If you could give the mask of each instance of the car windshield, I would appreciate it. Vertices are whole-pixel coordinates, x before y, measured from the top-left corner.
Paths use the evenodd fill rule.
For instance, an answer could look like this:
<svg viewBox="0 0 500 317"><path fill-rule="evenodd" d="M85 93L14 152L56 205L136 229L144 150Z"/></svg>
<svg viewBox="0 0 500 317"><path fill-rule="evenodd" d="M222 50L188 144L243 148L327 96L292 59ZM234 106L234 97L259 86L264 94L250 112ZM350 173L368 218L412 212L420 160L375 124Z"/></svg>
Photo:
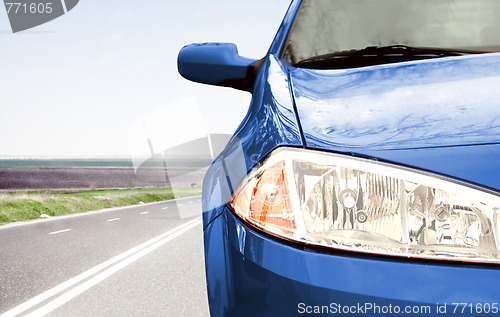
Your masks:
<svg viewBox="0 0 500 317"><path fill-rule="evenodd" d="M371 57L360 64L374 64L388 62L389 55L396 56L395 61L446 56L498 51L500 50L500 1L494 0L369 0L303 0L285 44L283 56L290 64L301 67L322 68L337 68L344 64L350 65L349 60L355 57L357 65L362 56Z"/></svg>

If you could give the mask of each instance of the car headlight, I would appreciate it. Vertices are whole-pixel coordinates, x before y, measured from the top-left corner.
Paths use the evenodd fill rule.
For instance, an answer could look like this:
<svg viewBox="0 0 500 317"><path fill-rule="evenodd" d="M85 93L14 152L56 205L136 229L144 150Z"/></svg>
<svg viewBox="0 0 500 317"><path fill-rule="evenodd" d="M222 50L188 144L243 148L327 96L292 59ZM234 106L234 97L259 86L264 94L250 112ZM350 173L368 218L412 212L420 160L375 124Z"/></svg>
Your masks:
<svg viewBox="0 0 500 317"><path fill-rule="evenodd" d="M272 153L248 175L235 192L230 205L237 215L249 223L273 235L298 242L345 250L397 256L481 262L500 262L500 235L498 221L500 210L500 196L496 193L437 175L377 161L315 151L285 148L280 148Z"/></svg>

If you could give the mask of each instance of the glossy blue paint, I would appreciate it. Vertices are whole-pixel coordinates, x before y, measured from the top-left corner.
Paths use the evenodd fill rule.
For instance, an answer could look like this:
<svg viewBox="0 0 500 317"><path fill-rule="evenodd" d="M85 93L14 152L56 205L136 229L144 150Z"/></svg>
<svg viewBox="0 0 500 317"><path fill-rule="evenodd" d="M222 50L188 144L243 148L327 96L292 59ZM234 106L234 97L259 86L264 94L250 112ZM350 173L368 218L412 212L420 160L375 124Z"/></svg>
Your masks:
<svg viewBox="0 0 500 317"><path fill-rule="evenodd" d="M295 98L307 146L345 152L354 151L362 152L366 149L397 149L500 143L500 59L500 53L469 56L441 58L341 70L315 70L292 68L291 74Z"/></svg>
<svg viewBox="0 0 500 317"><path fill-rule="evenodd" d="M179 53L178 60L178 72L185 78L196 82L215 85L222 85L229 80L242 80L246 78L248 72L249 66L256 62L257 60L247 58L239 56L236 45L231 43L203 43L199 44L191 44L183 47Z"/></svg>
<svg viewBox="0 0 500 317"><path fill-rule="evenodd" d="M476 303L495 303L500 299L500 291L497 286L500 281L498 268L474 267L452 264L425 263L416 261L410 262L382 257L363 258L345 254L328 254L289 245L268 237L244 224L228 209L224 209L224 213L207 228L209 243L205 243L208 270L207 275L212 316L292 316L301 315L298 310L300 303L323 306L335 303L343 306L370 303L382 306L416 307L427 306L431 307L431 313L421 315L430 316L455 316L452 304L457 302ZM364 313L341 314L351 316L397 316L398 314L374 314L372 310ZM437 304L442 305L447 304L447 314L436 313Z"/></svg>
<svg viewBox="0 0 500 317"><path fill-rule="evenodd" d="M234 294L233 283L231 283L233 274L231 268L230 259L226 256L228 248L227 233L227 224L224 217L220 215L214 218L204 230L204 244L206 271L207 288L208 292L208 298L211 316L225 316L225 312L229 307L233 306L232 294Z"/></svg>
<svg viewBox="0 0 500 317"><path fill-rule="evenodd" d="M229 148L241 147L246 158L250 158L245 162L248 170L274 149L280 146L303 146L299 128L293 106L286 66L275 55L269 55L264 64L254 90L250 107L246 117L235 133L239 144L230 143Z"/></svg>
<svg viewBox="0 0 500 317"><path fill-rule="evenodd" d="M231 200L232 190L229 185L229 181L223 165L223 157L219 156L208 169L203 181L202 217L203 219L204 228L223 212L222 211L225 204Z"/></svg>
<svg viewBox="0 0 500 317"><path fill-rule="evenodd" d="M300 0L293 0L290 5L284 18L273 41L270 47L268 54L269 55L281 56L282 50L290 29L292 25L297 12L302 1Z"/></svg>

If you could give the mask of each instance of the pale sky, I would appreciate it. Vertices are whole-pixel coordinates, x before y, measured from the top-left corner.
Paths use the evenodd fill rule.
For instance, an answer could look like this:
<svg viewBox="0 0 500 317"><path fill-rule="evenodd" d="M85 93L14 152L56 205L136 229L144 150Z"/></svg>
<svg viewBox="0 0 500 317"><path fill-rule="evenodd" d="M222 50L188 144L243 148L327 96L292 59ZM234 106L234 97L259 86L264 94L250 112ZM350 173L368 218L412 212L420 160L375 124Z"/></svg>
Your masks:
<svg viewBox="0 0 500 317"><path fill-rule="evenodd" d="M0 158L77 157L129 157L129 130L138 119L191 97L198 102L199 113L192 116L185 114L166 120L171 126L174 121L178 126L172 128L173 134L164 137L174 138L198 124L200 116L207 133L233 133L245 115L250 101L251 94L230 89L192 83L182 78L177 71L177 53L184 45L195 42L232 42L237 44L241 55L258 59L264 56L289 5L289 0L230 0L152 1L82 0L74 9L57 19L30 30L12 34L4 6L0 6Z"/></svg>

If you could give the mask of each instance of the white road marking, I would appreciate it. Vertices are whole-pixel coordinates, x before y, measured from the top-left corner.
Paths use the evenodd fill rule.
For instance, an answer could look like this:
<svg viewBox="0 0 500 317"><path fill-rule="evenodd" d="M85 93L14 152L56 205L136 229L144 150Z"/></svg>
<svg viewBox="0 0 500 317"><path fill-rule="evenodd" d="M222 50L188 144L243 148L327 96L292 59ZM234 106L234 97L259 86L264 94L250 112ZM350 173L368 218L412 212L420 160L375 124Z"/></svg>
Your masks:
<svg viewBox="0 0 500 317"><path fill-rule="evenodd" d="M28 315L34 317L44 316L103 280L130 264L136 261L156 249L180 235L188 231L201 223L201 217L198 218L181 225L166 232L129 250L110 259L48 290L0 315L0 317L13 317L26 311L54 296L66 290L80 282L103 270L104 271L69 291L65 293Z"/></svg>
<svg viewBox="0 0 500 317"><path fill-rule="evenodd" d="M178 207L182 206L182 204L177 204Z"/></svg>
<svg viewBox="0 0 500 317"><path fill-rule="evenodd" d="M119 220L121 218L114 218L107 220L107 222L111 222Z"/></svg>
<svg viewBox="0 0 500 317"><path fill-rule="evenodd" d="M188 202L191 204L194 202L192 201Z"/></svg>
<svg viewBox="0 0 500 317"><path fill-rule="evenodd" d="M150 212L146 211L145 212L141 212L140 215L148 214Z"/></svg>
<svg viewBox="0 0 500 317"><path fill-rule="evenodd" d="M165 210L169 208L170 207L163 207L162 210Z"/></svg>
<svg viewBox="0 0 500 317"><path fill-rule="evenodd" d="M52 235L61 233L73 230L71 229L66 229L57 231L53 232L50 232L49 235Z"/></svg>

